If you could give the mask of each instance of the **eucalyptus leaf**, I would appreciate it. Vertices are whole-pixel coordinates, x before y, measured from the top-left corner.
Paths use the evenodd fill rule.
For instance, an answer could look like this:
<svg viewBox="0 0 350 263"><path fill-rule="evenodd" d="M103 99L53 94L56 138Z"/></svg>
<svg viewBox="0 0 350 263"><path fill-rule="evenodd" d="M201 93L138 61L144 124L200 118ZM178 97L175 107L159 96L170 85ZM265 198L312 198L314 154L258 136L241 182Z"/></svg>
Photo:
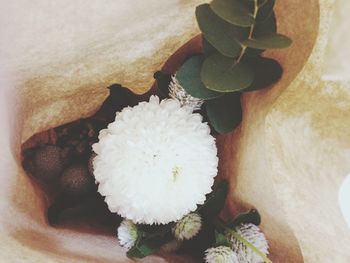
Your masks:
<svg viewBox="0 0 350 263"><path fill-rule="evenodd" d="M245 224L250 223L258 226L261 222L261 217L259 213L256 209L252 209L247 212L243 213L242 213L237 216L230 222L228 224L229 227L233 228L241 224Z"/></svg>
<svg viewBox="0 0 350 263"><path fill-rule="evenodd" d="M265 21L254 26L253 34L252 35L253 39L267 35L275 34L277 32L277 28L276 17L274 12L272 12L268 19L265 20Z"/></svg>
<svg viewBox="0 0 350 263"><path fill-rule="evenodd" d="M204 204L204 205L199 208L199 211L203 217L204 218L208 220L213 220L220 212L223 208L225 204L226 199L228 192L228 184L226 181L222 181L213 192L209 194Z"/></svg>
<svg viewBox="0 0 350 263"><path fill-rule="evenodd" d="M227 22L216 15L212 10L208 4L204 4L196 7L196 16L198 24L200 29L204 35L205 39L221 53L226 56L231 57L236 57L241 53L242 47L238 40L241 39L247 38L249 33L247 29L235 26Z"/></svg>
<svg viewBox="0 0 350 263"><path fill-rule="evenodd" d="M200 79L200 74L201 68L203 61L203 56L193 56L187 60L181 67L177 73L176 77L180 84L186 91L188 93L194 97L202 99L210 99L217 98L223 94L207 89Z"/></svg>
<svg viewBox="0 0 350 263"><path fill-rule="evenodd" d="M285 48L290 46L292 42L291 39L283 35L279 34L268 34L270 35L266 35L253 38L255 39L250 39L242 41L241 43L246 46L256 49L263 49L261 50L268 49L278 49Z"/></svg>
<svg viewBox="0 0 350 263"><path fill-rule="evenodd" d="M264 22L254 25L254 29L252 34L253 38L256 37L263 36L267 34L269 35L277 32L276 18L274 12L272 12L268 19L267 18ZM255 57L260 55L260 54L266 50L262 49L259 49L247 48L245 52L247 56L251 57Z"/></svg>
<svg viewBox="0 0 350 263"><path fill-rule="evenodd" d="M209 122L218 133L222 134L230 132L239 125L242 119L242 112L240 100L240 93L229 93L224 96L214 100L208 101L205 103L205 107L209 121Z"/></svg>
<svg viewBox="0 0 350 263"><path fill-rule="evenodd" d="M269 0L258 0L258 7L260 8L265 5L268 1Z"/></svg>
<svg viewBox="0 0 350 263"><path fill-rule="evenodd" d="M248 48L245 51L245 56L250 57L256 57L260 55L261 55L261 52L262 54L265 50L258 49Z"/></svg>
<svg viewBox="0 0 350 263"><path fill-rule="evenodd" d="M219 54L214 54L205 59L201 71L201 79L207 88L214 91L223 92L232 92L242 90L250 86L254 79L254 73L252 69L244 61L237 63L231 58L226 57Z"/></svg>
<svg viewBox="0 0 350 263"><path fill-rule="evenodd" d="M260 23L264 22L267 19L272 15L275 3L275 0L260 0L260 2L264 1L264 3L259 3L259 8L257 13L256 20L255 18L257 24Z"/></svg>
<svg viewBox="0 0 350 263"><path fill-rule="evenodd" d="M249 27L254 24L255 21L252 13L249 9L247 4L243 1L239 0L213 0L210 5L211 9L220 17L230 23L234 25L245 27Z"/></svg>
<svg viewBox="0 0 350 263"><path fill-rule="evenodd" d="M202 38L202 45L205 58L206 57L208 57L213 54L218 52L216 48L212 46L204 36Z"/></svg>
<svg viewBox="0 0 350 263"><path fill-rule="evenodd" d="M245 92L259 90L267 87L279 80L281 76L283 71L281 66L276 60L268 58L260 57L256 57L258 58L248 58L246 59L247 63L249 63L253 69L255 73L255 78L253 82L250 87L242 91Z"/></svg>

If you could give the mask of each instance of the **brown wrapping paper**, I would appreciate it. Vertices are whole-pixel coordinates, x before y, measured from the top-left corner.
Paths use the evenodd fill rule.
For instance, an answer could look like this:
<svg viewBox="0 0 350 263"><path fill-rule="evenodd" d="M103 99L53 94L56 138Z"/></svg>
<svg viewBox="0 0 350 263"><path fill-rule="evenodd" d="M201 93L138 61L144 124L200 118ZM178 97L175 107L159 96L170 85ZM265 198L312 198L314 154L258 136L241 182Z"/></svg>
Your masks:
<svg viewBox="0 0 350 263"><path fill-rule="evenodd" d="M141 94L151 88L153 72L160 69L169 56L178 48L198 33L194 16L194 7L204 1L154 1L65 1L54 3L41 0L30 1L15 0L5 4L1 11L1 58L5 67L0 68L2 95L0 106L0 119L3 123L0 140L1 149L0 168L2 181L0 210L1 234L0 262L127 262L124 250L117 246L114 235L83 227L79 229L57 229L48 226L44 214L47 203L44 193L25 174L20 165L20 145L34 134L93 113L108 94L105 87L113 83L120 83ZM340 184L350 170L349 148L350 144L349 92L345 88L347 83L322 81L321 77L329 59L324 56L326 50L334 0L290 0L276 2L280 31L292 37L295 42L290 49L265 54L279 59L285 70L283 77L273 88L244 95L243 99L244 117L242 124L234 133L218 137L220 157L220 175L230 181L231 189L224 214L236 213L252 206L258 207L264 221L262 227L270 241L272 262L348 262L350 258L349 250L350 232L339 210L337 195ZM158 255L144 259L143 262L190 262L190 259L166 255ZM199 48L193 40L169 64L176 67L176 58L185 52L193 52ZM328 48L327 54L332 54L332 48Z"/></svg>

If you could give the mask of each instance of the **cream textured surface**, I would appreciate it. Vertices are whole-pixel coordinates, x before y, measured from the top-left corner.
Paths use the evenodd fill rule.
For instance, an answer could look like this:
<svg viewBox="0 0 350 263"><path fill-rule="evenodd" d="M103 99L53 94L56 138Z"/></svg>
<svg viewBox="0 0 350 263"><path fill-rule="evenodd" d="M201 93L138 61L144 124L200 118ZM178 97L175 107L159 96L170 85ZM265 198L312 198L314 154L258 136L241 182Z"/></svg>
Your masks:
<svg viewBox="0 0 350 263"><path fill-rule="evenodd" d="M47 226L44 213L46 202L41 192L21 170L18 157L21 143L35 133L92 113L107 95L106 86L117 81L141 93L150 87L153 74L175 50L198 32L194 21L194 7L204 1L194 0L169 0L160 2L155 0L115 1L76 1L13 0L2 4L0 19L0 86L0 121L5 124L0 132L1 157L0 162L1 189L0 218L0 262L127 262L122 249L115 246L115 237L87 231L58 230ZM284 64L285 72L282 80L271 89L244 95L244 119L241 126L233 133L219 138L222 176L230 179L231 190L227 211L236 212L254 204L263 215L263 227L271 242L273 262L303 262L326 262L349 262L350 232L340 212L337 200L339 186L350 170L350 96L343 61L346 53L335 52L344 41L333 41L327 46L328 36L349 36L338 32L342 27L329 28L329 24L338 25L342 21L332 20L335 0L278 0L277 9L281 32L288 34L295 40L291 49L270 53ZM143 262L189 262L184 259L154 256ZM323 81L322 76L334 76L334 72L342 72L333 83ZM337 12L345 12L344 4L347 0L337 0ZM14 89L22 96L13 96Z"/></svg>
<svg viewBox="0 0 350 263"><path fill-rule="evenodd" d="M350 48L349 50L350 42L350 38L348 34L348 28L350 24L349 9L350 11L350 1L344 0L336 0L334 4L335 6L334 12L332 16L330 27L331 30L329 35L330 35L326 52L325 67L325 71L323 75L323 79L334 80L350 80L350 72L349 74L350 66Z"/></svg>
<svg viewBox="0 0 350 263"><path fill-rule="evenodd" d="M241 128L234 135L222 137L220 142L225 146L222 154L226 156L233 152L238 164L227 171L226 176L236 175L237 184L230 200L230 209L238 209L237 200L257 206L262 212L267 232L272 231L273 246L275 233L268 220L288 223L299 243L305 262L350 262L350 251L346 248L350 242L350 231L341 213L338 201L338 192L343 181L350 170L350 85L345 81L349 77L347 70L350 64L346 59L349 54L347 48L339 48L349 39L344 26L349 24L349 17L337 16L341 12L345 14L348 3L344 1L337 1L337 5L333 6L333 1L320 1L320 25L315 46L310 57L300 73L288 87L285 82L293 66L289 61L294 59L285 54L283 58L286 72L282 80L270 91L263 91L245 96L245 116ZM322 81L322 78L334 71L339 73L333 82ZM298 262L291 253L292 258L278 258L273 262ZM281 228L276 237L277 242L286 238ZM297 48L295 42L293 56L297 56L302 47ZM333 36L342 36L343 41L334 41ZM303 18L301 22L305 27L309 24ZM290 4L294 1L287 1L279 6ZM332 19L333 7L336 7L334 19ZM247 192L247 185L254 186ZM304 18L308 17L303 7ZM294 9L287 9L290 15ZM328 35L332 41L328 42ZM276 97L273 93L279 93ZM230 149L229 144L234 146Z"/></svg>

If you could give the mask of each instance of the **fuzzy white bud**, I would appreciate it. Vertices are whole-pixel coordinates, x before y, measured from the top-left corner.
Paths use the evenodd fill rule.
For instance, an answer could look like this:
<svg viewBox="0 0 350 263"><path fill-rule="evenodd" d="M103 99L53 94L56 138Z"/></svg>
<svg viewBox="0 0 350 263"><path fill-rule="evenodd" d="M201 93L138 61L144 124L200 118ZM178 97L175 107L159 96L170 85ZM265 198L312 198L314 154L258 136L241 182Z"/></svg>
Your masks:
<svg viewBox="0 0 350 263"><path fill-rule="evenodd" d="M220 246L218 247L210 248L205 251L205 262L208 263L239 263L239 262L236 255L231 249L231 248L224 246Z"/></svg>
<svg viewBox="0 0 350 263"><path fill-rule="evenodd" d="M138 232L137 227L132 221L125 219L124 219L118 228L117 233L120 245L125 248L129 249L134 246L135 243L138 237Z"/></svg>
<svg viewBox="0 0 350 263"><path fill-rule="evenodd" d="M242 224L236 227L235 230L239 236L240 236L254 246L258 250L262 253L266 255L270 252L268 252L269 247L265 235L261 232L259 227L253 224L249 223L250 224ZM239 263L263 263L264 261L261 256L256 253L253 249L247 246L241 241L235 238L232 234L228 233L227 236L230 241L231 241L232 245L232 249L237 255Z"/></svg>
<svg viewBox="0 0 350 263"><path fill-rule="evenodd" d="M202 221L200 215L196 213L190 213L178 221L173 228L173 233L176 239L179 240L188 240L192 238L198 234L200 230L202 225Z"/></svg>

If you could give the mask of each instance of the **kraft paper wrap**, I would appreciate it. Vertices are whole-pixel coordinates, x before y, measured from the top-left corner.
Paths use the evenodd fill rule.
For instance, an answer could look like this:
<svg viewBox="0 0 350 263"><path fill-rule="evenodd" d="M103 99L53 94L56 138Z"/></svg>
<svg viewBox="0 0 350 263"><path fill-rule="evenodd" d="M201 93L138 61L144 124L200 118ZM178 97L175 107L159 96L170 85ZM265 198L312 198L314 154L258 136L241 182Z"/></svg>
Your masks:
<svg viewBox="0 0 350 263"><path fill-rule="evenodd" d="M45 216L47 201L42 191L23 171L20 164L20 145L37 133L94 113L108 94L107 86L113 83L121 83L139 94L146 92L153 84L153 75L177 49L199 33L194 16L195 6L204 2L198 0L96 1L73 1L15 0L2 5L0 19L0 50L1 54L0 79L0 118L1 122L0 151L1 200L0 205L0 262L128 262L123 249L118 247L113 233L103 233L90 229L59 229L48 226ZM292 37L294 44L290 49L265 53L281 61L285 71L281 80L271 88L244 95L242 100L244 115L242 125L232 133L218 138L220 158L220 176L230 181L230 192L224 216L255 206L262 214L262 228L270 241L272 262L350 262L350 233L338 205L338 190L350 168L350 95L345 66L349 52L344 46L340 55L338 49L346 40L345 32L339 25L345 21L334 18L350 19L340 13L350 7L346 0L337 1L329 0L277 0L277 13L280 31ZM201 49L196 38L180 50L165 66L166 71L175 68L184 55ZM157 255L146 258L141 262L192 262L188 258L166 255Z"/></svg>

